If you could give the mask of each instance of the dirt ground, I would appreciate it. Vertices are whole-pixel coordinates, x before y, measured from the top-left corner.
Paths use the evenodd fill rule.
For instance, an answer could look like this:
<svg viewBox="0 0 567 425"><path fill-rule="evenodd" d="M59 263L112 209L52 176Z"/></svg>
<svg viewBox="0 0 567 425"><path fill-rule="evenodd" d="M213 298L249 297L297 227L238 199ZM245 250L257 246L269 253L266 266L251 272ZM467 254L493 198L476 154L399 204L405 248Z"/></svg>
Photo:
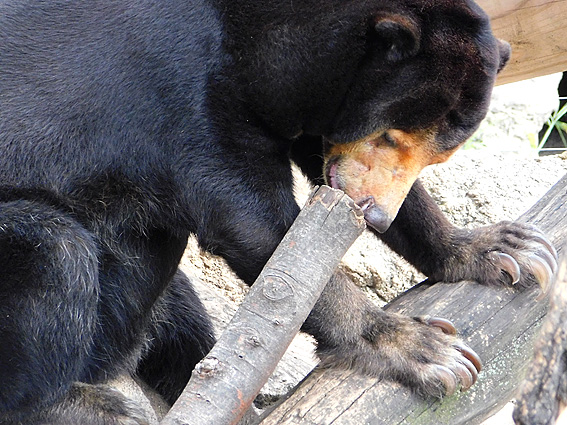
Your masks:
<svg viewBox="0 0 567 425"><path fill-rule="evenodd" d="M447 163L433 166L425 170L422 177L423 182L442 209L455 225L463 227L475 227L517 218L546 193L548 189L567 172L567 155L535 158L497 154L482 150L478 151L461 151ZM345 256L341 266L373 301L382 305L425 278L403 259L392 252L367 230L355 243ZM220 331L246 293L246 287L224 264L223 260L200 251L193 239L189 244L182 264L185 271L195 279L207 306L211 310ZM269 404L285 393L307 374L316 363L313 353L313 345L307 336L299 335L262 392L258 402ZM511 407L507 406L501 414L485 424L506 425L511 422ZM302 203L311 189L302 178L298 178L297 189L299 199Z"/></svg>
<svg viewBox="0 0 567 425"><path fill-rule="evenodd" d="M441 208L455 225L462 227L476 227L504 220L515 220L541 197L567 170L567 159L560 155L537 158L512 157L500 154L493 154L483 151L461 151L448 162L425 169L421 179ZM383 305L397 295L425 278L401 258L392 252L367 230L355 243L343 258L342 267L378 304ZM196 241L191 239L182 264L187 273L210 285L229 301L236 303L242 300L246 290L245 286L224 263L222 259L199 250ZM297 191L300 202L304 202L310 190L305 181L299 179Z"/></svg>

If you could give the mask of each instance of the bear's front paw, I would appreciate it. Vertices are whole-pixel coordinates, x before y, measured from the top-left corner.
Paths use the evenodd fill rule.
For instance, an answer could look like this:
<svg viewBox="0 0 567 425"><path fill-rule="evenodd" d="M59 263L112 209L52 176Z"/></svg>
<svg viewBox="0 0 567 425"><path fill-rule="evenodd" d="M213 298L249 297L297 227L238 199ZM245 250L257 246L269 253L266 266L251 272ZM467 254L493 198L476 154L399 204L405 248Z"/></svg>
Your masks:
<svg viewBox="0 0 567 425"><path fill-rule="evenodd" d="M457 337L455 328L448 320L437 318L410 318L399 315L373 312L368 315L368 322L358 340L345 342L338 346L318 346L318 354L321 359L320 367L338 367L355 369L365 374L398 382L425 396L441 397L453 394L459 388L464 391L470 388L476 381L481 368L480 358Z"/></svg>
<svg viewBox="0 0 567 425"><path fill-rule="evenodd" d="M553 276L557 269L557 253L555 249L542 232L534 226L518 222L510 222L506 221L472 230L460 229L456 230L451 241L451 254L448 254L443 266L439 272L431 276L432 280L451 282L463 280L473 280L484 284L513 285L521 288L530 286L537 281L541 287L543 292L547 293Z"/></svg>

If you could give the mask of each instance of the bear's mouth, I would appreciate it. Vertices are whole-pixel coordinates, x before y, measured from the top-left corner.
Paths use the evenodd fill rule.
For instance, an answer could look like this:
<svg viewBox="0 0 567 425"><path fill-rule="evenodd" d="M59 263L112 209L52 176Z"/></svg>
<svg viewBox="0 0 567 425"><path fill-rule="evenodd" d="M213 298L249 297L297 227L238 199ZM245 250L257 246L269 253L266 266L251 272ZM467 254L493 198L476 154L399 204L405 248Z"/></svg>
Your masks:
<svg viewBox="0 0 567 425"><path fill-rule="evenodd" d="M325 179L328 185L335 189L339 189L346 193L346 185L344 181L340 176L338 172L339 162L339 157L337 156L335 157L331 157L327 162L325 169Z"/></svg>
<svg viewBox="0 0 567 425"><path fill-rule="evenodd" d="M364 214L365 220L369 226L373 228L380 233L384 233L389 227L392 221L392 219L377 205L373 196L368 196L361 199L354 199L355 203L361 208ZM350 196L346 189L346 182L340 175L338 171L339 167L339 156L331 157L327 162L324 172L327 184L333 188L341 190Z"/></svg>

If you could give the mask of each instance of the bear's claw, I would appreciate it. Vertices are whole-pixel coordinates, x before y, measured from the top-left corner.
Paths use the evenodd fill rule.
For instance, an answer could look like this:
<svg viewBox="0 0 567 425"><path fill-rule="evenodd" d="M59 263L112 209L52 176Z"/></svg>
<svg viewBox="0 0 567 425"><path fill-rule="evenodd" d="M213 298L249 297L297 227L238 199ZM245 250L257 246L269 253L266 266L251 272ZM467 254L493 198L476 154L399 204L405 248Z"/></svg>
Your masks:
<svg viewBox="0 0 567 425"><path fill-rule="evenodd" d="M527 262L529 271L533 275L540 286L542 291L540 298L545 297L548 293L551 286L551 282L554 275L557 267L553 268L553 266L539 256L535 255L530 255Z"/></svg>
<svg viewBox="0 0 567 425"><path fill-rule="evenodd" d="M456 391L458 382L456 374L448 368L444 366L440 365L432 365L432 371L443 385L445 389L445 395L449 396L453 395Z"/></svg>
<svg viewBox="0 0 567 425"><path fill-rule="evenodd" d="M456 358L457 362L450 367L439 365L434 366L437 377L443 384L447 395L451 395L456 391L457 385L460 385L461 391L465 391L475 384L478 378L478 374L482 369L482 364L479 356L468 346L467 346L459 340L451 346L462 355ZM444 318L427 316L420 319L423 323L433 327L439 328L446 335L455 336L457 333L456 329L452 322Z"/></svg>
<svg viewBox="0 0 567 425"><path fill-rule="evenodd" d="M423 319L424 323L425 323L431 326L436 327L442 330L444 334L451 335L456 335L457 331L454 325L449 320L437 317L429 317L429 316Z"/></svg>
<svg viewBox="0 0 567 425"><path fill-rule="evenodd" d="M452 346L463 356L456 358L452 364L446 366L441 364L432 364L430 368L430 373L439 381L443 384L445 396L450 396L454 394L459 386L461 391L466 391L475 384L478 378L478 374L481 370L480 361L477 355L468 347L461 345ZM469 359L474 359L474 362Z"/></svg>
<svg viewBox="0 0 567 425"><path fill-rule="evenodd" d="M548 294L552 279L558 267L557 258L557 252L549 242L542 236L533 236L531 241L533 245L541 245L538 250L525 256L524 262L526 270L532 275L541 288L543 297ZM489 256L494 265L500 268L503 272L509 276L511 285L514 285L520 281L522 274L520 266L515 258L508 254L501 252L491 252Z"/></svg>
<svg viewBox="0 0 567 425"><path fill-rule="evenodd" d="M520 281L521 272L520 268L516 260L511 256L507 254L500 252L493 252L490 256L491 260L504 272L509 276L511 280L511 284L515 284Z"/></svg>
<svg viewBox="0 0 567 425"><path fill-rule="evenodd" d="M476 381L478 376L476 370L472 372L467 365L463 364L458 364L455 371L461 383L461 391L467 391Z"/></svg>
<svg viewBox="0 0 567 425"><path fill-rule="evenodd" d="M463 345L456 345L455 348L473 365L475 370L479 372L482 370L482 363L480 358L470 347ZM471 372L473 372L472 369Z"/></svg>

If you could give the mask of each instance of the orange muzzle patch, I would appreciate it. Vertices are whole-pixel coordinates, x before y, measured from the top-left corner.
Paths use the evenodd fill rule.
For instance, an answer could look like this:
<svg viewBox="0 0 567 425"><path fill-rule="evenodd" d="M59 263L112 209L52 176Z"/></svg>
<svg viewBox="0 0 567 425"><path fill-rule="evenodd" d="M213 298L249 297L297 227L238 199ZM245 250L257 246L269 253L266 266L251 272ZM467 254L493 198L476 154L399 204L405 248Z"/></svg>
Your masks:
<svg viewBox="0 0 567 425"><path fill-rule="evenodd" d="M457 149L446 152L438 152L435 141L436 131L430 129L411 132L396 130L381 131L354 142L332 145L325 154L325 173L328 184L345 192L358 204L363 207L368 224L380 232L385 231L394 219L406 196L422 169L428 165L446 161Z"/></svg>

